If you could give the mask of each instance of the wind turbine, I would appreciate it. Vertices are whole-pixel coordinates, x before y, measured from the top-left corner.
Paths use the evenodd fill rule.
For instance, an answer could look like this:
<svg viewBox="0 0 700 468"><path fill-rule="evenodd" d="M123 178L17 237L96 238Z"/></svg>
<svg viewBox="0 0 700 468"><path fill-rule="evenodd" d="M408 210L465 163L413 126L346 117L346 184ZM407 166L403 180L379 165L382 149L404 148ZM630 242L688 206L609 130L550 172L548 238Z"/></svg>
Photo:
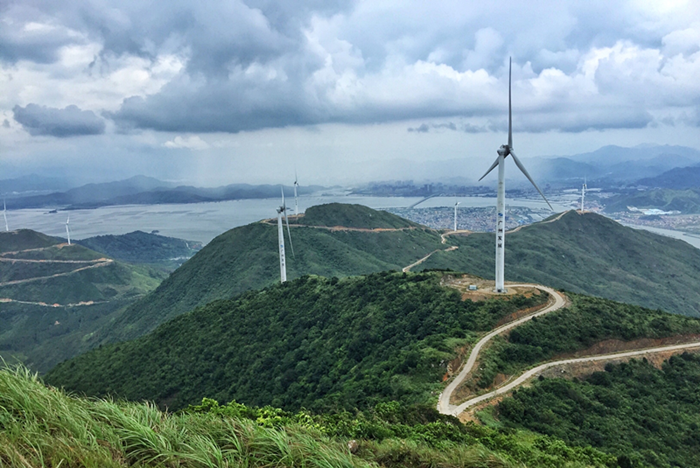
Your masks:
<svg viewBox="0 0 700 468"><path fill-rule="evenodd" d="M9 228L6 213L6 203L4 198L3 200L3 215L5 223L6 231L7 232L9 232Z"/></svg>
<svg viewBox="0 0 700 468"><path fill-rule="evenodd" d="M68 217L66 222L65 225L67 237L67 241L68 245L71 245L70 233L69 226L69 217Z"/></svg>
<svg viewBox="0 0 700 468"><path fill-rule="evenodd" d="M586 192L587 188L586 178L584 178L584 182L582 187L581 198L581 211L583 214L584 210L585 192Z"/></svg>
<svg viewBox="0 0 700 468"><path fill-rule="evenodd" d="M298 180L296 168L295 169L294 192L295 204L295 210L294 214L297 215L299 214L298 196L297 194Z"/></svg>
<svg viewBox="0 0 700 468"><path fill-rule="evenodd" d="M457 231L457 208L460 203L461 202L456 202L454 206L454 231Z"/></svg>
<svg viewBox="0 0 700 468"><path fill-rule="evenodd" d="M496 160L492 165L480 179L480 181L487 175L498 165L497 210L496 231L495 280L495 292L502 293L506 291L504 285L504 264L505 254L504 250L505 240L505 189L504 180L505 158L510 155L517 166L537 190L553 212L553 208L513 151L512 132L512 114L511 91L512 63L512 58L509 61L509 118L508 141L507 145L502 145L497 151L498 156Z"/></svg>
<svg viewBox="0 0 700 468"><path fill-rule="evenodd" d="M283 190L281 187L282 195L282 205L277 209L278 221L278 236L279 252L280 266L281 282L283 283L287 281L286 268L286 258L284 240L284 231L282 221L282 216L283 212L287 227L287 232L293 256L295 257L288 220L287 213L288 208L286 206Z"/></svg>

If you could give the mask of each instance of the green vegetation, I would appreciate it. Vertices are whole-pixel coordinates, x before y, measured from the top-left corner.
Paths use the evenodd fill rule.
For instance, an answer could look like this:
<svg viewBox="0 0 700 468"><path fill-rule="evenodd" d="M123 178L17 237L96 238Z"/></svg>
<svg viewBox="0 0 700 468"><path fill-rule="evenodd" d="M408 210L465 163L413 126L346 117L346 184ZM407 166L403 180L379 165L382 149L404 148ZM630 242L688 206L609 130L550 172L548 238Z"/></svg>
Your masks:
<svg viewBox="0 0 700 468"><path fill-rule="evenodd" d="M195 254L202 247L201 243L137 231L122 235L108 235L98 236L76 241L77 243L95 251L103 253L113 258L130 263L139 263L156 264L164 267L171 271Z"/></svg>
<svg viewBox="0 0 700 468"><path fill-rule="evenodd" d="M685 315L700 316L700 290L697 286L697 280L700 276L700 250L682 241L644 231L627 228L605 217L591 213L580 214L571 211L555 222L534 224L507 235L506 271L509 281L533 282L583 294L596 296ZM493 278L493 234L472 234L468 236L449 236L448 244L458 245L460 249L450 252L437 252L420 266L426 268L451 268L458 271L464 271L487 278Z"/></svg>
<svg viewBox="0 0 700 468"><path fill-rule="evenodd" d="M684 190L664 189L655 189L644 191L636 191L632 193L625 193L613 196L606 200L605 211L611 213L628 211L627 207L632 206L638 208L653 208L660 209L664 211L679 211L684 214L693 214L700 213L700 188L689 189ZM700 183L696 181L696 186Z"/></svg>
<svg viewBox="0 0 700 468"><path fill-rule="evenodd" d="M62 240L51 237L38 232L26 229L21 229L16 231L4 232L0 232L0 253L4 253L28 249L41 248L48 247L54 245L59 244Z"/></svg>
<svg viewBox="0 0 700 468"><path fill-rule="evenodd" d="M34 466L69 467L177 467L190 468L231 467L290 467L327 468L340 467L433 468L606 467L616 466L616 458L591 448L568 447L561 440L524 431L499 431L470 424L461 426L455 419L438 415L430 408L404 408L394 402L381 405L366 413L314 415L304 412L290 414L274 408L249 408L233 403L222 407L210 400L179 414L162 413L152 405L70 397L59 390L48 388L24 369L10 370L0 370L0 465L30 467ZM354 455L347 446L352 437L357 445Z"/></svg>
<svg viewBox="0 0 700 468"><path fill-rule="evenodd" d="M277 225L260 222L233 229L215 238L160 285L153 293L136 303L110 328L103 333L104 341L132 339L151 331L160 324L194 308L219 299L228 299L248 290L261 288L279 282L279 263L277 241ZM400 269L441 246L439 233L426 229L413 229L402 231L363 232L357 231L336 231L307 227L295 227L291 230L295 255L287 248L287 275L291 279L307 274L342 277ZM401 218L385 213L389 217Z"/></svg>
<svg viewBox="0 0 700 468"><path fill-rule="evenodd" d="M296 219L290 220L292 222L308 226L325 226L329 227L340 226L352 228L371 229L392 229L415 228L423 228L423 226L400 217L385 211L374 210L363 205L353 204L330 203L326 204L313 206L307 209L304 215Z"/></svg>
<svg viewBox="0 0 700 468"><path fill-rule="evenodd" d="M620 466L687 467L700 467L700 356L685 353L679 356L673 356L659 370L644 360L615 365L607 364L604 372L597 372L582 380L542 379L531 388L519 390L498 405L498 417L509 426L522 427L560 438L572 445L592 446L620 457Z"/></svg>
<svg viewBox="0 0 700 468"><path fill-rule="evenodd" d="M12 362L19 361L37 370L46 371L58 363L94 346L93 333L112 321L124 308L138 298L153 290L162 280L164 273L147 266L132 266L109 261L103 255L79 245L58 244L57 240L29 230L22 230L0 234L0 245L3 249L0 264L0 326L0 357Z"/></svg>
<svg viewBox="0 0 700 468"><path fill-rule="evenodd" d="M572 306L531 320L512 330L507 338L496 341L484 354L483 370L479 373L477 386L488 387L498 373L513 375L536 363L552 359L557 356L587 349L595 344L605 340L614 339L629 341L642 338L660 338L691 334L700 334L700 319L666 313L659 310L651 310L598 298L569 294L572 301Z"/></svg>
<svg viewBox="0 0 700 468"><path fill-rule="evenodd" d="M489 330L504 316L547 300L544 294L528 298L517 296L507 300L495 299L479 303L461 300L460 292L441 286L441 273L406 274L389 272L340 280L306 276L294 281L246 294L232 300L215 302L163 324L151 334L130 342L104 346L59 365L46 376L47 382L93 396L115 395L133 400L147 399L175 409L200 401L204 395L224 401L234 399L253 405L269 404L287 409L365 408L379 401L394 400L410 403L430 401L437 392L448 361L454 357L456 343L474 339L477 332Z"/></svg>

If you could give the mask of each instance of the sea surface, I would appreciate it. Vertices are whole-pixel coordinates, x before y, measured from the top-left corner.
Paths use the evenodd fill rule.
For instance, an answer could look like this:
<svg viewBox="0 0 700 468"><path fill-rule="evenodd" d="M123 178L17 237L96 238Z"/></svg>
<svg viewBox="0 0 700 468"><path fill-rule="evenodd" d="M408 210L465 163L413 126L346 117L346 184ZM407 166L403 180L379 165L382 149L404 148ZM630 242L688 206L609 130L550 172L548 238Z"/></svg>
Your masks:
<svg viewBox="0 0 700 468"><path fill-rule="evenodd" d="M227 230L264 219L276 217L276 209L280 204L280 199L248 199L217 202L189 204L133 205L112 206L86 210L59 211L53 214L46 209L7 210L10 229L25 228L32 229L49 235L65 237L65 224L68 217L72 239L78 239L109 234L123 234L137 230L148 232L157 231L162 235L206 243ZM299 197L300 212L311 206L335 202L365 205L375 209L407 207L421 201L422 197L374 197L335 194ZM435 197L420 203L417 207L452 207L458 201L461 207L495 207L495 197ZM642 227L657 233L681 239L700 249L700 238L685 235L678 231ZM546 204L541 200L512 198L507 200L507 206L519 206L535 209L546 208ZM554 210L559 212L571 209L570 201L552 202ZM293 211L293 199L286 199Z"/></svg>

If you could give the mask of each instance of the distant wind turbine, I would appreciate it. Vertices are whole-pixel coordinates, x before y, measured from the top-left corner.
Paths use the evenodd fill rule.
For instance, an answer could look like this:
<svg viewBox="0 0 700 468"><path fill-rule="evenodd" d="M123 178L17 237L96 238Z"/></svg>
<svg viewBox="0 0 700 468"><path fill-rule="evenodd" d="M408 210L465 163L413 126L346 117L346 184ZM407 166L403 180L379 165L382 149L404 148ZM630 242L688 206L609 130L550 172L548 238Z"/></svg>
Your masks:
<svg viewBox="0 0 700 468"><path fill-rule="evenodd" d="M70 233L69 226L69 217L68 217L66 222L65 225L67 237L67 241L68 245L71 245Z"/></svg>
<svg viewBox="0 0 700 468"><path fill-rule="evenodd" d="M295 209L294 214L297 215L299 214L299 208L297 190L298 185L298 180L296 168L295 169L294 192L295 204Z"/></svg>
<svg viewBox="0 0 700 468"><path fill-rule="evenodd" d="M587 188L586 178L584 178L584 182L582 187L581 198L581 211L583 214L584 210L585 192L586 192Z"/></svg>
<svg viewBox="0 0 700 468"><path fill-rule="evenodd" d="M504 262L505 254L504 250L505 240L505 190L504 179L505 159L509 154L517 166L537 190L547 203L549 207L553 210L551 205L546 198L515 154L513 150L512 133L512 114L511 91L512 60L509 60L509 118L508 141L507 145L502 145L497 151L498 156L496 160L486 172L479 180L481 180L493 170L498 165L498 172L497 209L496 231L495 292L502 293L506 291L504 285Z"/></svg>
<svg viewBox="0 0 700 468"><path fill-rule="evenodd" d="M4 199L3 200L3 215L5 223L6 231L7 232L9 232L9 227L6 214L6 203Z"/></svg>
<svg viewBox="0 0 700 468"><path fill-rule="evenodd" d="M283 189L281 189L282 193L282 205L277 209L278 221L278 236L279 252L280 266L281 282L283 283L287 281L286 266L286 258L284 240L284 231L282 221L282 213L284 216L287 227L287 232L293 256L295 257L287 215L288 208L286 206Z"/></svg>
<svg viewBox="0 0 700 468"><path fill-rule="evenodd" d="M454 231L457 231L457 208L460 203L461 202L456 202L454 206Z"/></svg>

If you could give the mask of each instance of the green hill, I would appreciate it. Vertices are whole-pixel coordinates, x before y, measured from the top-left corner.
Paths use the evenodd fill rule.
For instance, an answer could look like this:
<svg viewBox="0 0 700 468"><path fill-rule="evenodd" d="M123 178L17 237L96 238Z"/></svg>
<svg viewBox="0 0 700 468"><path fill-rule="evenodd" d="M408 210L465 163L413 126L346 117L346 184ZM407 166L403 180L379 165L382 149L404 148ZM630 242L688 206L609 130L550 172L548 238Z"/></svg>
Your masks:
<svg viewBox="0 0 700 468"><path fill-rule="evenodd" d="M605 217L592 213L580 214L571 210L556 221L532 224L506 236L506 280L533 282L584 294L593 295L685 315L700 316L700 291L697 287L697 280L700 276L700 250L682 241L644 231L625 227ZM456 251L438 252L420 266L424 268L450 268L471 273L487 278L494 278L493 234L477 233L466 236L448 236L449 244L460 246Z"/></svg>
<svg viewBox="0 0 700 468"><path fill-rule="evenodd" d="M134 338L154 329L157 325L194 308L218 299L229 298L248 290L257 289L279 282L279 262L277 242L278 233L276 223L259 222L233 229L217 237L172 274L151 294L133 305L103 336L108 340ZM414 224L393 215L351 205L342 205L337 209L325 204L323 209L311 210L312 220L322 223L335 218L326 217L323 213L348 210L349 214L341 216L345 219L358 219L357 213L370 214L379 221L365 225L353 222L354 226L380 226L394 225L411 228L368 232L356 230L334 230L298 225L291 228L294 251L287 245L287 273L290 280L307 274L341 277L390 270L399 270L436 249L441 248L439 233L427 228L413 228Z"/></svg>
<svg viewBox="0 0 700 468"><path fill-rule="evenodd" d="M76 241L77 243L95 251L103 253L115 259L131 263L142 263L156 265L171 271L178 267L202 248L201 243L163 236L157 234L135 231L122 235L108 235L98 236Z"/></svg>
<svg viewBox="0 0 700 468"><path fill-rule="evenodd" d="M462 301L459 291L441 286L442 273L379 273L374 275L337 280L306 276L292 282L245 294L235 299L213 302L162 325L152 333L133 341L101 347L58 366L45 376L48 382L91 395L116 395L134 400L149 399L174 409L198 402L205 396L224 401L234 399L248 404L261 405L270 404L287 409L317 409L366 407L378 401L399 400L408 403L429 401L439 390L447 362L453 358L456 343L474 339L475 333L490 330L503 316L544 301L543 295L482 302Z"/></svg>
<svg viewBox="0 0 700 468"><path fill-rule="evenodd" d="M45 371L59 362L89 349L92 345L89 339L93 333L111 321L118 311L155 288L163 278L164 274L149 267L125 265L79 245L68 245L30 229L10 232L0 232L0 308L0 356L9 361L21 361L34 369Z"/></svg>
<svg viewBox="0 0 700 468"><path fill-rule="evenodd" d="M59 239L48 236L38 232L26 229L17 230L8 232L0 231L0 253L5 253L29 249L35 249L47 247L63 242Z"/></svg>
<svg viewBox="0 0 700 468"><path fill-rule="evenodd" d="M394 229L423 228L423 226L385 211L374 210L363 205L351 204L332 203L313 206L307 209L304 215L289 221L308 226L322 226L331 227L338 226L361 229Z"/></svg>

